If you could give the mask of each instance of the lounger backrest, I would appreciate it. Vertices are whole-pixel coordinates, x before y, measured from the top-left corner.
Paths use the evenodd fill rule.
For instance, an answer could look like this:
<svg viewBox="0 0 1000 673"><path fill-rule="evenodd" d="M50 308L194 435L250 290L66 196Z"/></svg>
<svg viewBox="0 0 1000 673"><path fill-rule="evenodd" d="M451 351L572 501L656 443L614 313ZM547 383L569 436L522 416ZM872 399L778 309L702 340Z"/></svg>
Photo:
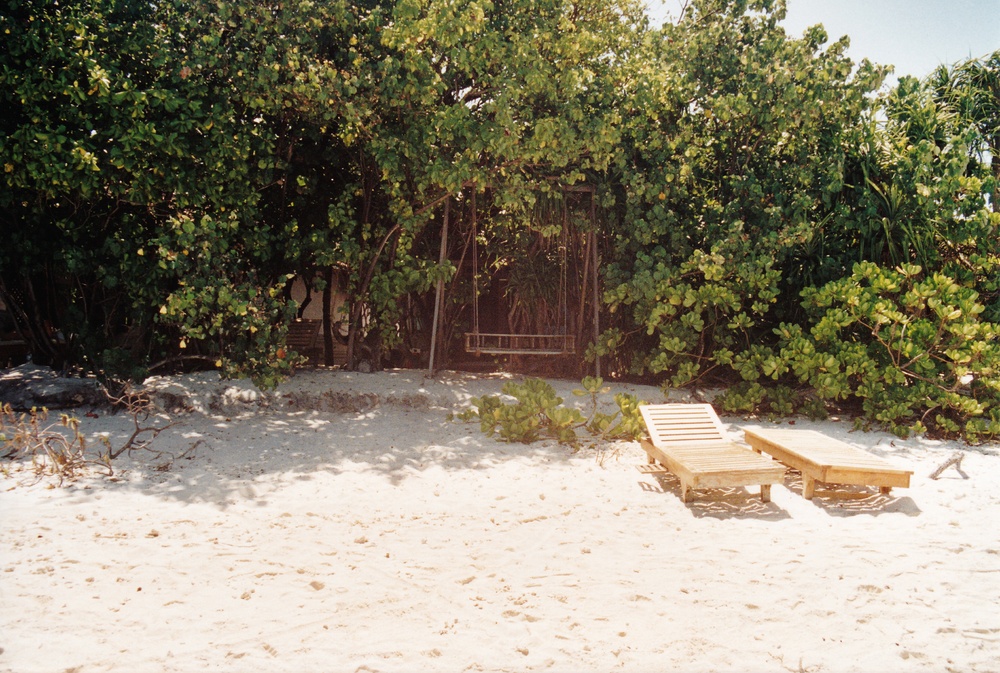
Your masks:
<svg viewBox="0 0 1000 673"><path fill-rule="evenodd" d="M661 404L659 405L645 405L640 408L653 444L661 446L700 444L714 444L731 441L728 436L712 406L708 404Z"/></svg>

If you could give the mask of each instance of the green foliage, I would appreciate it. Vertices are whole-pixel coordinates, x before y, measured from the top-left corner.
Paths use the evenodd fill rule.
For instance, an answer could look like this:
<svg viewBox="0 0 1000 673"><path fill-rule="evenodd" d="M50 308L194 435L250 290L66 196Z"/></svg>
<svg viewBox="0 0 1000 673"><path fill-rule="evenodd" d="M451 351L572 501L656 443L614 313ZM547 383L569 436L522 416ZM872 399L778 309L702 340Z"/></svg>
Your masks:
<svg viewBox="0 0 1000 673"><path fill-rule="evenodd" d="M756 381L743 381L730 386L714 400L725 412L747 414L763 414L771 421L801 414L813 420L822 420L829 416L823 401L803 390L784 385L766 385Z"/></svg>
<svg viewBox="0 0 1000 673"><path fill-rule="evenodd" d="M1 216L13 244L0 251L0 288L7 304L16 304L39 360L58 356L46 351L46 325L56 325L66 336L64 356L98 369L108 353L129 353L138 372L153 359L186 356L180 342L223 361L227 375L248 375L269 386L288 368L275 355L289 311L276 292L286 280L283 258L302 248L296 236L294 200L284 188L294 134L309 134L294 119L307 114L321 124L326 110L338 108L330 96L341 91L318 54L345 24L343 7L334 3L267 6L256 3L144 4L130 0L6 3L0 15L6 48L0 56L0 105L10 112L0 120ZM289 207L275 212L276 191ZM61 301L30 301L40 296L59 296Z"/></svg>
<svg viewBox="0 0 1000 673"><path fill-rule="evenodd" d="M585 420L579 410L562 407L563 398L557 396L552 385L540 379L527 379L523 383L507 382L502 389L503 394L513 396L517 401L513 403L504 403L499 396L486 396L471 400L475 414L479 418L482 431L488 436L499 435L500 440L510 442L531 443L542 437L553 438L564 444L576 444L575 426ZM467 413L462 419L468 420L472 417Z"/></svg>
<svg viewBox="0 0 1000 673"><path fill-rule="evenodd" d="M629 372L655 374L677 387L710 375L729 381L734 373L744 380L721 398L727 411L821 415L827 402L861 402L865 417L902 432L927 426L944 433L987 414L994 396L991 336L999 312L997 218L984 201L995 181L985 166L983 126L969 109L991 110L991 69L965 66L938 89L906 77L883 97L873 97L887 71L864 61L856 69L846 57L844 39L821 50L827 36L820 26L792 39L780 28L785 3L706 0L689 4L679 22L650 37L642 57L634 61L638 86L627 97L618 214L604 298L613 316L609 329L590 352L612 357L624 351ZM895 295L884 277L854 290L858 262L883 268L921 266L927 277ZM886 324L873 322L876 302L893 304ZM956 318L936 314L939 305L962 311ZM890 323L899 334L886 339Z"/></svg>
<svg viewBox="0 0 1000 673"><path fill-rule="evenodd" d="M530 378L521 383L508 382L502 389L503 394L513 396L517 402L506 403L498 396L486 396L471 400L472 407L457 416L459 420L469 422L479 419L481 431L488 436L498 436L501 441L528 443L547 438L554 439L563 444L577 446L581 440L576 429L584 428L592 437L602 440L619 439L637 439L642 436L644 426L639 410L640 403L635 396L619 393L614 398L619 410L613 414L598 412L599 396L608 391L601 378L585 377L582 382L584 388L572 391L578 396L590 396L594 408L588 418L579 409L563 406L563 399L556 395L554 388L545 380Z"/></svg>
<svg viewBox="0 0 1000 673"><path fill-rule="evenodd" d="M362 199L356 210L360 216L345 262L351 271L349 289L356 303L351 319L355 331L362 331L362 302L389 339L399 316L399 296L416 289L407 271L416 270L424 280L436 273L443 202L453 200L450 219L453 233L474 193L480 204L479 230L490 240L504 241L505 236L491 234L513 223L523 232L534 204L564 183L571 185L607 168L618 152L621 115L613 105L622 66L643 22L642 6L632 0L569 2L565 0L522 0L501 5L472 0L405 1L360 14L357 38L348 51L364 95L355 97L345 114L343 140L360 158L355 169Z"/></svg>
<svg viewBox="0 0 1000 673"><path fill-rule="evenodd" d="M1000 401L1000 326L979 319L984 310L977 292L941 272L925 273L918 266L908 265L891 272L872 263L857 264L850 276L804 294L804 303L814 317L809 333L794 325L783 325L776 330L780 344L769 377L776 380L785 374L811 386L818 398L829 400L859 399L866 417L904 435L931 429L944 434L955 434L960 426L965 435L990 434L989 426L976 419L992 418Z"/></svg>
<svg viewBox="0 0 1000 673"><path fill-rule="evenodd" d="M625 393L616 393L613 398L619 410L611 415L596 411L586 425L587 430L593 435L603 440L620 439L637 441L645 435L645 426L639 408L643 403L636 396Z"/></svg>
<svg viewBox="0 0 1000 673"><path fill-rule="evenodd" d="M279 357L288 323L294 316L294 307L285 300L282 290L292 276L281 277L269 288L252 269L241 270L240 249L230 250L226 237L215 236L217 229L235 225L233 221L218 223L205 215L196 226L189 219L180 218L164 231L155 248L159 268L177 280L177 287L164 298L156 317L157 323L178 333L177 348L184 353L189 347L218 359L218 365L226 376L250 376L261 389L274 388L295 362L290 357ZM229 269L228 283L219 283L217 264Z"/></svg>
<svg viewBox="0 0 1000 673"><path fill-rule="evenodd" d="M728 388L716 401L724 411L732 413L745 413L752 412L758 409L767 397L767 390L757 382L741 382L743 383Z"/></svg>
<svg viewBox="0 0 1000 673"><path fill-rule="evenodd" d="M620 439L637 440L645 434L645 425L638 407L642 404L634 395L617 392L613 398L619 410L611 415L599 411L600 396L610 391L609 387L603 386L603 378L587 376L582 379L582 389L574 389L573 394L577 396L590 396L592 408L590 416L584 424L589 434L602 439Z"/></svg>
<svg viewBox="0 0 1000 673"><path fill-rule="evenodd" d="M961 266L963 258L975 250L992 229L984 199L984 181L989 175L972 161L971 152L978 142L976 129L951 106L934 98L930 87L912 78L905 78L885 98L885 109L888 119L880 129L867 129L869 140L858 155L860 172L856 202L852 216L844 219L843 224L850 229L855 227L853 245L858 261L865 260L889 267L915 263L928 270Z"/></svg>
<svg viewBox="0 0 1000 673"><path fill-rule="evenodd" d="M535 215L568 203L565 187L594 186L606 332L586 348L618 374L652 375L676 387L714 376L745 380L724 398L732 410L821 413L824 403L861 401L867 421L976 437L995 433L995 354L990 343L1000 316L1000 179L996 54L942 69L924 83L908 78L876 97L888 69L846 58L847 39L832 42L818 25L799 37L784 33L782 0L694 0L675 22L651 31L636 0L516 0L500 5L480 0L403 0L393 3L209 1L149 4L133 0L0 0L0 107L0 222L7 238L0 248L0 294L38 361L84 364L108 377L138 377L163 363L205 361L270 388L299 361L281 345L296 308L286 295L291 278L328 278L335 268L348 297L349 365L356 365L363 344L376 355L401 339L406 307L423 305L439 279L447 284L444 323L457 334L471 291L461 263L483 245L509 290L509 323L538 331L554 321L557 278L544 275L566 243L562 221ZM516 405L480 400L483 422L510 442L548 435L571 443L581 422L601 436L634 435L637 401L622 396L617 415L594 411L583 421L527 382ZM479 237L452 236L448 262L437 261L445 208L450 232L469 232L474 211ZM583 389L594 401L601 384L591 380Z"/></svg>
<svg viewBox="0 0 1000 673"><path fill-rule="evenodd" d="M1000 133L1000 49L981 59L971 59L957 64L951 69L942 66L927 80L933 89L936 100L955 112L960 124L973 126L977 134L972 140L968 149L972 158L984 168L989 167L985 190L989 193L994 213L1000 212Z"/></svg>
<svg viewBox="0 0 1000 673"><path fill-rule="evenodd" d="M110 381L142 381L148 376L148 369L136 360L127 349L119 347L112 347L99 352L94 359L95 367L98 371L99 377L103 384L107 386Z"/></svg>
<svg viewBox="0 0 1000 673"><path fill-rule="evenodd" d="M765 333L783 289L782 267L799 247L811 241L835 194L844 188L845 140L869 104L868 96L880 83L885 71L863 62L853 74L843 39L822 52L823 30L813 28L801 39L788 38L778 23L784 16L784 3L714 0L691 3L679 22L649 36L645 53L633 61L635 87L624 102L627 144L619 164L622 214L613 235L614 253L607 267L605 301L630 339L618 342L635 353L630 370L665 375L673 386L685 385L716 369L731 367L733 356L751 347Z"/></svg>

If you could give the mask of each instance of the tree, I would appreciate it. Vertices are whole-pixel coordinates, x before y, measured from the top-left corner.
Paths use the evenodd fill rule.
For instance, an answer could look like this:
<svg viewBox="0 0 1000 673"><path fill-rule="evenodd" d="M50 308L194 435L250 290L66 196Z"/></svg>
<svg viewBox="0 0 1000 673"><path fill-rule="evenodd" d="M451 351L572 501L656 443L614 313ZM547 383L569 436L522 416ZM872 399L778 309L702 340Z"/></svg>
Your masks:
<svg viewBox="0 0 1000 673"><path fill-rule="evenodd" d="M572 184L606 168L617 151L620 118L613 104L615 75L644 20L640 5L630 0L615 2L548 0L517 0L513 2L451 2L404 0L385 10L375 9L365 17L352 50L364 64L359 78L372 105L360 110L344 141L356 148L360 199L354 206L358 227L344 258L350 270L352 307L349 366L354 364L359 333L379 329L383 339L393 339L400 296L426 290L440 277L448 278L454 269L436 264L440 217L446 200L480 194L484 212L490 211L486 196L497 199L492 207L506 215L530 212L539 193L558 192L559 184ZM361 321L366 309L370 322Z"/></svg>
<svg viewBox="0 0 1000 673"><path fill-rule="evenodd" d="M981 138L970 149L980 163L991 165L992 187L990 191L990 204L994 213L1000 212L1000 133L1000 49L981 59L971 59L957 64L951 70L944 68L937 70L932 79L938 97L950 103L956 107L964 120L972 122Z"/></svg>
<svg viewBox="0 0 1000 673"><path fill-rule="evenodd" d="M782 291L783 266L798 248L812 241L844 187L847 140L870 104L869 94L879 86L886 71L864 61L853 74L844 39L821 51L827 35L819 25L808 30L802 39L790 39L779 25L785 14L784 2L709 0L689 4L679 22L649 36L648 51L638 59L622 117L627 120L627 151L619 165L622 187L612 263L607 267L609 309L620 312L619 327L608 332L602 348L631 350L636 355L626 366L634 373L667 374L674 385L683 385L717 368L733 366L735 354L752 349L768 330L768 319Z"/></svg>
<svg viewBox="0 0 1000 673"><path fill-rule="evenodd" d="M263 383L272 382L269 371L287 366L278 355L287 305L279 296L287 278L279 251L285 243L297 244L293 218L265 218L260 195L285 178L290 120L297 112L320 118L315 109L336 106L327 99L341 89L326 86L333 69L323 67L331 38L344 24L342 6L298 4L151 5L122 0L95 3L10 2L0 24L9 38L0 68L5 116L0 150L6 187L0 200L0 216L16 245L6 248L0 268L4 297L40 359L84 361L97 370L141 366L161 357L197 357L220 362L229 373L250 372ZM58 344L52 335L57 327L63 338Z"/></svg>
<svg viewBox="0 0 1000 673"><path fill-rule="evenodd" d="M1000 221L985 205L989 171L979 160L979 131L962 110L961 98L942 95L938 76L923 82L907 77L881 98L880 122L872 118L857 128L859 141L851 144L846 165L845 190L836 197L840 208L821 234L823 249L830 258L851 269L800 291L804 319L772 326L777 344L768 343L733 358L746 383L731 390L722 402L730 408L781 407L782 386L807 386L815 403L835 402L855 406L869 422L882 423L900 435L929 431L944 434L961 434L972 441L1000 433L996 344L999 248L996 233ZM771 381L778 386L766 390L759 381Z"/></svg>

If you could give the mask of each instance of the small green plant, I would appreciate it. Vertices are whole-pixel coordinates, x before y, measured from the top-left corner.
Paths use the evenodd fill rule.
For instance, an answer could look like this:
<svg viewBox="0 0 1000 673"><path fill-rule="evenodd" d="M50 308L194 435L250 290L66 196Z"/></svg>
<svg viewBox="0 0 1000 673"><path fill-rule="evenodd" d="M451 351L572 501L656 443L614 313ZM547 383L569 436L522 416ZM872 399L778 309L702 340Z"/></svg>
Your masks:
<svg viewBox="0 0 1000 673"><path fill-rule="evenodd" d="M592 412L585 425L590 434L605 439L624 439L637 440L644 434L644 426L639 407L641 403L635 396L624 393L617 393L613 398L618 407L618 411L612 414L606 414L598 410L600 395L608 393L611 388L603 386L603 379L599 377L585 377L582 381L583 389L576 389L572 392L578 396L591 396Z"/></svg>
<svg viewBox="0 0 1000 673"><path fill-rule="evenodd" d="M614 396L618 411L610 415L598 411L600 394L609 392L601 378L587 377L582 382L583 388L572 391L578 396L590 396L593 410L588 418L579 409L563 406L563 400L548 382L531 377L522 383L508 382L502 389L502 393L516 398L514 403L505 403L498 395L471 399L472 407L458 414L455 418L467 422L479 421L482 432L488 436L497 436L501 441L529 443L542 439L554 439L563 444L578 447L581 440L577 429L585 429L592 437L604 440L621 438L636 439L643 434L643 423L638 409L641 403L635 396L620 393Z"/></svg>
<svg viewBox="0 0 1000 673"><path fill-rule="evenodd" d="M585 420L578 410L561 407L563 399L557 396L553 387L542 379L527 379L522 383L508 382L502 387L502 392L515 398L515 403L504 403L499 396L485 396L470 400L473 407L458 416L460 420L471 421L478 417L481 429L488 437L498 435L501 441L531 443L543 437L553 438L565 444L576 444L575 426Z"/></svg>

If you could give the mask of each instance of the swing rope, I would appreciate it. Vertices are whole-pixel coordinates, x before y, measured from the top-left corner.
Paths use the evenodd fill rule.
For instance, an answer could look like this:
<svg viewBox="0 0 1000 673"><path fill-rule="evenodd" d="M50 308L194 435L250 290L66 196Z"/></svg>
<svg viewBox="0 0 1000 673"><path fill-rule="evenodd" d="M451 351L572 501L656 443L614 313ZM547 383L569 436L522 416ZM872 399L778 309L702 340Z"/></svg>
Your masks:
<svg viewBox="0 0 1000 673"><path fill-rule="evenodd" d="M473 274L473 299L474 319L475 353L478 357L481 353L480 346L479 300L478 269L478 244L477 221L476 194L473 190L471 202L472 210L472 230Z"/></svg>
<svg viewBox="0 0 1000 673"><path fill-rule="evenodd" d="M569 334L568 285L568 206L563 203L563 223L559 245L560 273L558 290L559 294L555 329L559 331L558 320L561 312L563 320L560 334L481 334L480 327L478 230L477 223L476 195L473 191L471 202L472 210L473 303L473 332L466 335L466 351L476 355L489 354L562 355L575 352L574 340ZM484 337L489 341L484 348Z"/></svg>
<svg viewBox="0 0 1000 673"><path fill-rule="evenodd" d="M559 312L562 314L563 322L561 335L564 337L564 343L569 331L568 318L568 302L567 298L568 288L568 258L567 254L568 242L568 207L564 198L563 205L563 219L561 235L560 256Z"/></svg>

